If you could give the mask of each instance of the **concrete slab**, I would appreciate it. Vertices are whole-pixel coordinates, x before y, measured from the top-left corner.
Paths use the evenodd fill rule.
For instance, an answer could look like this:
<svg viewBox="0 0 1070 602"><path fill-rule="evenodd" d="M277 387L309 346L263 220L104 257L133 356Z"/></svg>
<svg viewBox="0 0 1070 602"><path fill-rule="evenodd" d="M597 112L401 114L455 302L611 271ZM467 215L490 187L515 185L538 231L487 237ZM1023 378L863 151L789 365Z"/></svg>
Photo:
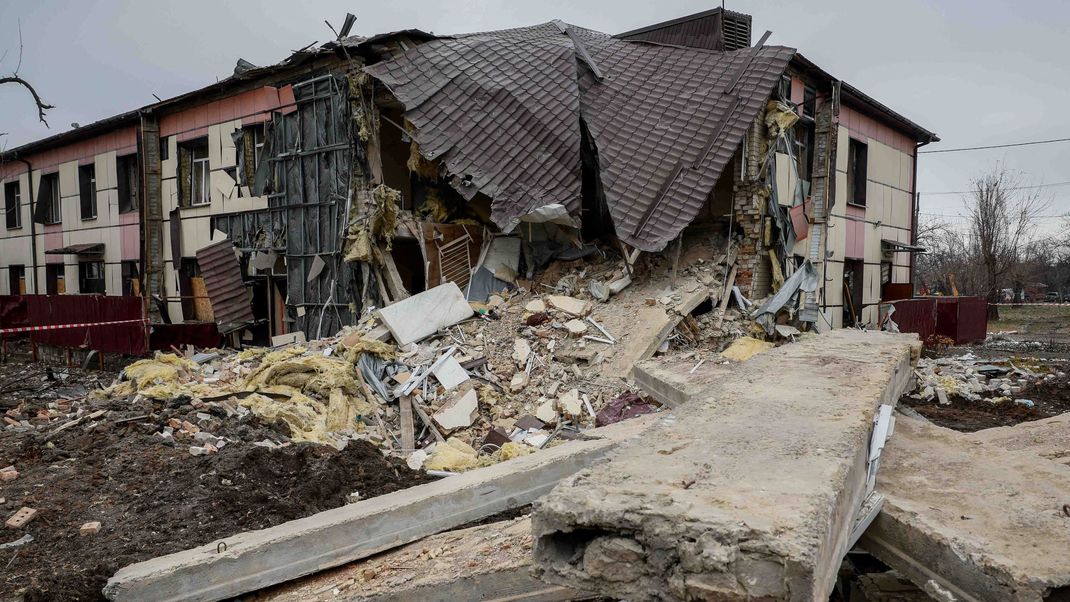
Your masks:
<svg viewBox="0 0 1070 602"><path fill-rule="evenodd" d="M1031 450L1011 451L977 441L975 437L900 415L893 435L882 455L877 488L887 498L880 514L859 542L861 546L939 600L1040 602L1070 599L1070 517L1066 506L1070 501L1070 467L1046 459Z"/></svg>
<svg viewBox="0 0 1070 602"><path fill-rule="evenodd" d="M517 602L542 602L591 599L593 595L538 581L530 575L532 538L529 518L523 517L434 535L391 551L260 592L248 598L249 602L404 602L414 600L430 602L451 602L459 600L493 600Z"/></svg>
<svg viewBox="0 0 1070 602"><path fill-rule="evenodd" d="M452 282L448 282L378 310L376 314L388 329L400 347L420 340L444 328L462 321L473 315L473 310L456 284Z"/></svg>
<svg viewBox="0 0 1070 602"><path fill-rule="evenodd" d="M571 475L605 455L620 443L635 437L663 418L652 415L589 431L596 439L571 442L492 466L351 504L263 530L247 532L224 538L225 550L217 547L218 542L123 567L108 581L103 593L109 600L204 601L225 599L353 561L501 512L525 505L547 493L561 479Z"/></svg>
<svg viewBox="0 0 1070 602"><path fill-rule="evenodd" d="M706 362L692 373L696 362L692 361L681 362L677 361L643 360L635 364L632 370L632 378L644 393L653 397L661 403L669 407L676 407L687 402L713 385L720 379L734 371L731 365Z"/></svg>
<svg viewBox="0 0 1070 602"><path fill-rule="evenodd" d="M633 316L629 316L629 328L624 331L618 330L616 335L620 346L612 360L603 367L604 375L627 377L631 376L634 364L639 361L651 358L664 340L668 337L683 318L697 308L701 303L710 297L707 289L692 282L681 286L679 293L682 298L670 308L661 305L640 307Z"/></svg>
<svg viewBox="0 0 1070 602"><path fill-rule="evenodd" d="M608 461L569 477L537 504L533 517L536 575L544 580L610 597L634 600L828 600L865 489L868 440L878 404L894 404L911 379L911 361L921 349L916 336L839 330L758 355L722 377L673 412L678 419L658 426L620 448Z"/></svg>
<svg viewBox="0 0 1070 602"><path fill-rule="evenodd" d="M1021 423L1013 426L986 429L965 435L969 440L1012 451L1029 451L1048 459L1070 467L1070 412L1042 420Z"/></svg>

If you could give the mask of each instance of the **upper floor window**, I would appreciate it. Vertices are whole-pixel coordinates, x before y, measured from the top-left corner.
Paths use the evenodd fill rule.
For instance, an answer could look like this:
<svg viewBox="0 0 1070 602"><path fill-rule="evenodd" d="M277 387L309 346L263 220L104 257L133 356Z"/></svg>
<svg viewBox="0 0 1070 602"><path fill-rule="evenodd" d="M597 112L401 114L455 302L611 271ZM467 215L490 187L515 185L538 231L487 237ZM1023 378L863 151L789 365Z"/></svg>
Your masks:
<svg viewBox="0 0 1070 602"><path fill-rule="evenodd" d="M95 167L92 163L88 165L83 165L78 167L79 177L80 215L82 220L89 220L97 218L97 194L95 172Z"/></svg>
<svg viewBox="0 0 1070 602"><path fill-rule="evenodd" d="M62 222L60 199L59 173L41 174L37 196L37 205L34 216L35 222L46 224L58 224Z"/></svg>
<svg viewBox="0 0 1070 602"><path fill-rule="evenodd" d="M207 137L181 144L179 151L179 164L178 168L180 192L179 205L184 207L209 205L211 201L210 192L210 170Z"/></svg>
<svg viewBox="0 0 1070 602"><path fill-rule="evenodd" d="M866 206L868 149L866 144L853 138L849 139L847 176L848 196L849 203L861 206Z"/></svg>
<svg viewBox="0 0 1070 602"><path fill-rule="evenodd" d="M118 209L119 213L128 213L138 210L139 206L138 158L136 154L117 157L117 165Z"/></svg>
<svg viewBox="0 0 1070 602"><path fill-rule="evenodd" d="M21 227L21 195L20 184L18 181L6 182L4 187L5 207L5 219L7 229L16 229Z"/></svg>
<svg viewBox="0 0 1070 602"><path fill-rule="evenodd" d="M238 178L241 184L252 188L254 185L255 175L264 154L265 138L265 127L262 123L243 127L241 131L240 144L237 148L238 154Z"/></svg>

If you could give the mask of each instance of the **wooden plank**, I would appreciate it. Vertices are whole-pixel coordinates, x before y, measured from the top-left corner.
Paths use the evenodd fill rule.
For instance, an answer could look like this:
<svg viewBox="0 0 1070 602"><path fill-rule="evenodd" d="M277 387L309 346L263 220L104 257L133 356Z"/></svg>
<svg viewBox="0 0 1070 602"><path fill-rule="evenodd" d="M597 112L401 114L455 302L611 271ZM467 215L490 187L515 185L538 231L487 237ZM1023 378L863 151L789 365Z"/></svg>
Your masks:
<svg viewBox="0 0 1070 602"><path fill-rule="evenodd" d="M733 264L731 269L725 282L726 282L722 295L721 301L716 319L715 328L720 328L723 323L724 317L731 296L731 291L734 284L737 272L737 267Z"/></svg>
<svg viewBox="0 0 1070 602"><path fill-rule="evenodd" d="M376 254L381 263L381 273L384 277L385 284L394 302L408 298L410 296L401 278L398 270L391 253L381 242L376 246Z"/></svg>
<svg viewBox="0 0 1070 602"><path fill-rule="evenodd" d="M129 565L117 572L103 588L106 598L117 601L148 600L179 602L222 600L367 557L482 518L531 503L546 494L561 481L613 451L619 444L635 438L661 419L654 414L586 432L597 439L572 442L494 465L347 505L273 527L225 537L226 549L220 549L216 540L204 546Z"/></svg>
<svg viewBox="0 0 1070 602"><path fill-rule="evenodd" d="M401 439L403 450L415 450L415 440L412 401L410 396L403 396L399 398L400 417Z"/></svg>

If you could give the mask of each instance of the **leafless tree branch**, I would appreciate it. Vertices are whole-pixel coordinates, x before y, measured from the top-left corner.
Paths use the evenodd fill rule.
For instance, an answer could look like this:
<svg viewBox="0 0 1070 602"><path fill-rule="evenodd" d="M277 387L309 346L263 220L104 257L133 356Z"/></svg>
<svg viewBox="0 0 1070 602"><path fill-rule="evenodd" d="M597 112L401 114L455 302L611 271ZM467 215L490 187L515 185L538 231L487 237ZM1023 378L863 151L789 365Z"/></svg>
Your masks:
<svg viewBox="0 0 1070 602"><path fill-rule="evenodd" d="M27 89L32 95L36 104L39 116L39 120L48 128L48 124L45 118L45 111L55 108L54 106L46 103L42 100L40 96L31 84L17 75L5 77L0 77L0 85L12 83L21 85Z"/></svg>

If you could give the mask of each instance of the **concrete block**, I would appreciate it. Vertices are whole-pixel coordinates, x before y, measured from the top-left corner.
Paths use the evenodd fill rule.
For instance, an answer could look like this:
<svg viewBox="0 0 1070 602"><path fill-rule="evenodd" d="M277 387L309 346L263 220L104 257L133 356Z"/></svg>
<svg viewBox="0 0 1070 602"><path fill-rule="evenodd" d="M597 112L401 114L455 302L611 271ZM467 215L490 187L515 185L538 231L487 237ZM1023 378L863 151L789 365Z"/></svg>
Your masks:
<svg viewBox="0 0 1070 602"><path fill-rule="evenodd" d="M911 379L911 361L921 349L916 336L841 330L780 347L740 364L674 410L675 420L664 422L618 450L608 461L565 480L535 507L534 518L536 577L572 588L630 600L828 600L865 491L869 440L878 405L895 403Z"/></svg>
<svg viewBox="0 0 1070 602"><path fill-rule="evenodd" d="M887 498L880 514L858 544L939 600L1035 602L1065 600L1070 594L1070 519L1067 515L1070 467L1043 457L1044 443L1035 451L1020 443L1012 445L1020 451L1012 451L999 447L1008 431L992 436L990 443L979 442L977 438L899 414L894 434L885 449L877 477L877 490Z"/></svg>
<svg viewBox="0 0 1070 602"><path fill-rule="evenodd" d="M441 328L451 326L472 316L474 312L457 285L451 281L420 293L376 311L377 316L390 331L399 346L404 346L422 339L436 332Z"/></svg>
<svg viewBox="0 0 1070 602"><path fill-rule="evenodd" d="M619 444L636 437L661 418L650 415L587 432L597 439L575 441L491 466L348 505L266 529L238 534L224 539L227 549L220 551L215 543L126 566L109 579L103 594L110 600L200 601L226 599L366 557L493 514L528 504L547 493L556 483L606 455Z"/></svg>

